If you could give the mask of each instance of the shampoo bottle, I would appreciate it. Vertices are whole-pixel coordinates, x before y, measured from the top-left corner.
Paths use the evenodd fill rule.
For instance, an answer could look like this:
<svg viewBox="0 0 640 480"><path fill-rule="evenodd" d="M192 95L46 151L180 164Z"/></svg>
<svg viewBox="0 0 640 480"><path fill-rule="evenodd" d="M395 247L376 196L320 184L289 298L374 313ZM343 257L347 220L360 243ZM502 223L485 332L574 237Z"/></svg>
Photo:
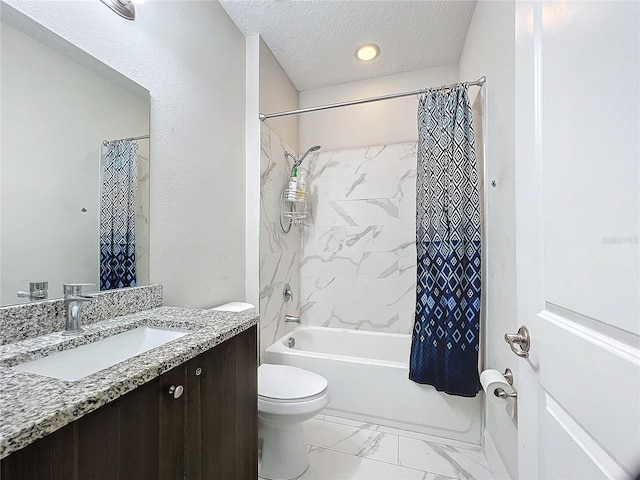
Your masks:
<svg viewBox="0 0 640 480"><path fill-rule="evenodd" d="M298 173L297 182L297 196L299 200L304 200L306 196L306 175L304 170L300 170Z"/></svg>
<svg viewBox="0 0 640 480"><path fill-rule="evenodd" d="M291 201L297 200L298 179L297 178L297 169L298 168L294 167L289 182L287 190L287 199Z"/></svg>

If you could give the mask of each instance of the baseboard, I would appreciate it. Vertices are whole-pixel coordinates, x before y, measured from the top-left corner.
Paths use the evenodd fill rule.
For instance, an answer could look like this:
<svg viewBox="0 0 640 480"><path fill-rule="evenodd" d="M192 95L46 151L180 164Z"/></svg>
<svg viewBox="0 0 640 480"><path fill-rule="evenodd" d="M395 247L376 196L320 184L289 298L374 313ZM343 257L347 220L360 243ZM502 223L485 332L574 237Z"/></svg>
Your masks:
<svg viewBox="0 0 640 480"><path fill-rule="evenodd" d="M495 444L489 432L485 428L483 437L484 437L483 447L485 456L488 462L490 468L496 480L512 480L504 463L495 446Z"/></svg>

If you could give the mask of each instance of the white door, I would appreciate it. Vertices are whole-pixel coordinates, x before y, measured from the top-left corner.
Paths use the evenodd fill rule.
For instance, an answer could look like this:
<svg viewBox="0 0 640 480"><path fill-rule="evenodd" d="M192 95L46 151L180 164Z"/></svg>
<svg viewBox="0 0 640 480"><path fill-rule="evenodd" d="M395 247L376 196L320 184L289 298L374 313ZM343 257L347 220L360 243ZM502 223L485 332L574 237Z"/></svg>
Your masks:
<svg viewBox="0 0 640 480"><path fill-rule="evenodd" d="M640 2L635 1L516 2L516 183L518 324L526 324L531 334L530 357L517 359L519 478L564 479L635 478L640 472L640 356L639 285L640 39Z"/></svg>

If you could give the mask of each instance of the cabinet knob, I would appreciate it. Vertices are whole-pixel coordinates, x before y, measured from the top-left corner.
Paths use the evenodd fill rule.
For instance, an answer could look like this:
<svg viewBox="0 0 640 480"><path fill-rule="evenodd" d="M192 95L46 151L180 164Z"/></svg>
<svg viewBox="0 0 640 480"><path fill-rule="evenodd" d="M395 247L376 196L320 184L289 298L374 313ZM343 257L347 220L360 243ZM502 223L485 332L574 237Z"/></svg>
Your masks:
<svg viewBox="0 0 640 480"><path fill-rule="evenodd" d="M171 385L169 389L169 394L173 396L175 400L181 397L184 391L184 389L182 385L177 386Z"/></svg>
<svg viewBox="0 0 640 480"><path fill-rule="evenodd" d="M200 376L202 372L202 368L198 367L197 369L196 367L195 374L196 376Z"/></svg>

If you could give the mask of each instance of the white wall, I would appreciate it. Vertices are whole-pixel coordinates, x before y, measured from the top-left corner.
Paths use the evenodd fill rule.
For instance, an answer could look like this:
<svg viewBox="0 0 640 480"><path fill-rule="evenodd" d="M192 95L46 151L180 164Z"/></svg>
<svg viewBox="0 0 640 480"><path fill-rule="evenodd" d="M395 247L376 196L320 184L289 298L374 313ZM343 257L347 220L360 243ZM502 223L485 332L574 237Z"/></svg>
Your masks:
<svg viewBox="0 0 640 480"><path fill-rule="evenodd" d="M260 40L259 35L246 36L246 96L245 100L246 116L246 133L245 137L246 153L245 165L246 181L245 219L246 223L245 274L245 300L258 308L260 292L259 264L260 260L260 215L261 181L260 169L261 153L260 137L262 123L259 119L260 77L260 64L259 60Z"/></svg>
<svg viewBox="0 0 640 480"><path fill-rule="evenodd" d="M516 312L515 226L515 130L515 6L513 2L479 1L476 6L459 63L460 80L474 79L486 74L487 81L481 92L484 97L484 136L487 176L486 203L487 209L485 219L486 232L483 248L487 255L485 266L486 281L484 286L487 314L484 331L485 368L493 368L502 371L507 367L511 368L516 376L518 361L502 338L504 333L518 330L515 324ZM486 429L509 473L513 478L517 478L517 432L515 423L507 416L505 411L489 404L486 411ZM496 188L489 186L492 180L496 180Z"/></svg>
<svg viewBox="0 0 640 480"><path fill-rule="evenodd" d="M49 297L61 297L63 283L85 282L97 285L87 291L99 289L100 163L102 140L147 134L149 130L149 102L147 96L138 96L131 91L83 66L6 24L2 22L2 87L1 94L2 116L2 183L0 190L2 213L2 290L0 294L0 304L20 303L16 294L17 290L28 290L27 280L49 281ZM138 284L148 284L147 240L148 186L139 185L136 230L138 272ZM143 140L139 153L139 175L148 183L148 142Z"/></svg>
<svg viewBox="0 0 640 480"><path fill-rule="evenodd" d="M417 103L415 95L402 98L309 113L300 115L299 124L299 150L304 151L312 145L319 144L324 151L417 141ZM300 108L391 94L457 82L457 65L447 65L439 67L427 69L334 86L300 92L299 99Z"/></svg>
<svg viewBox="0 0 640 480"><path fill-rule="evenodd" d="M148 2L137 5L138 19L134 22L123 20L100 2L68 2L63 9L58 1L6 0L12 6L148 89L151 95L151 142L150 281L164 284L165 304L204 307L245 297L245 39L217 2L186 1L174 2Z"/></svg>
<svg viewBox="0 0 640 480"><path fill-rule="evenodd" d="M259 76L260 84L260 113L272 113L298 109L298 92L264 41L260 38L259 52L260 72ZM277 134L289 145L296 149L298 142L298 114L265 120L264 124Z"/></svg>

